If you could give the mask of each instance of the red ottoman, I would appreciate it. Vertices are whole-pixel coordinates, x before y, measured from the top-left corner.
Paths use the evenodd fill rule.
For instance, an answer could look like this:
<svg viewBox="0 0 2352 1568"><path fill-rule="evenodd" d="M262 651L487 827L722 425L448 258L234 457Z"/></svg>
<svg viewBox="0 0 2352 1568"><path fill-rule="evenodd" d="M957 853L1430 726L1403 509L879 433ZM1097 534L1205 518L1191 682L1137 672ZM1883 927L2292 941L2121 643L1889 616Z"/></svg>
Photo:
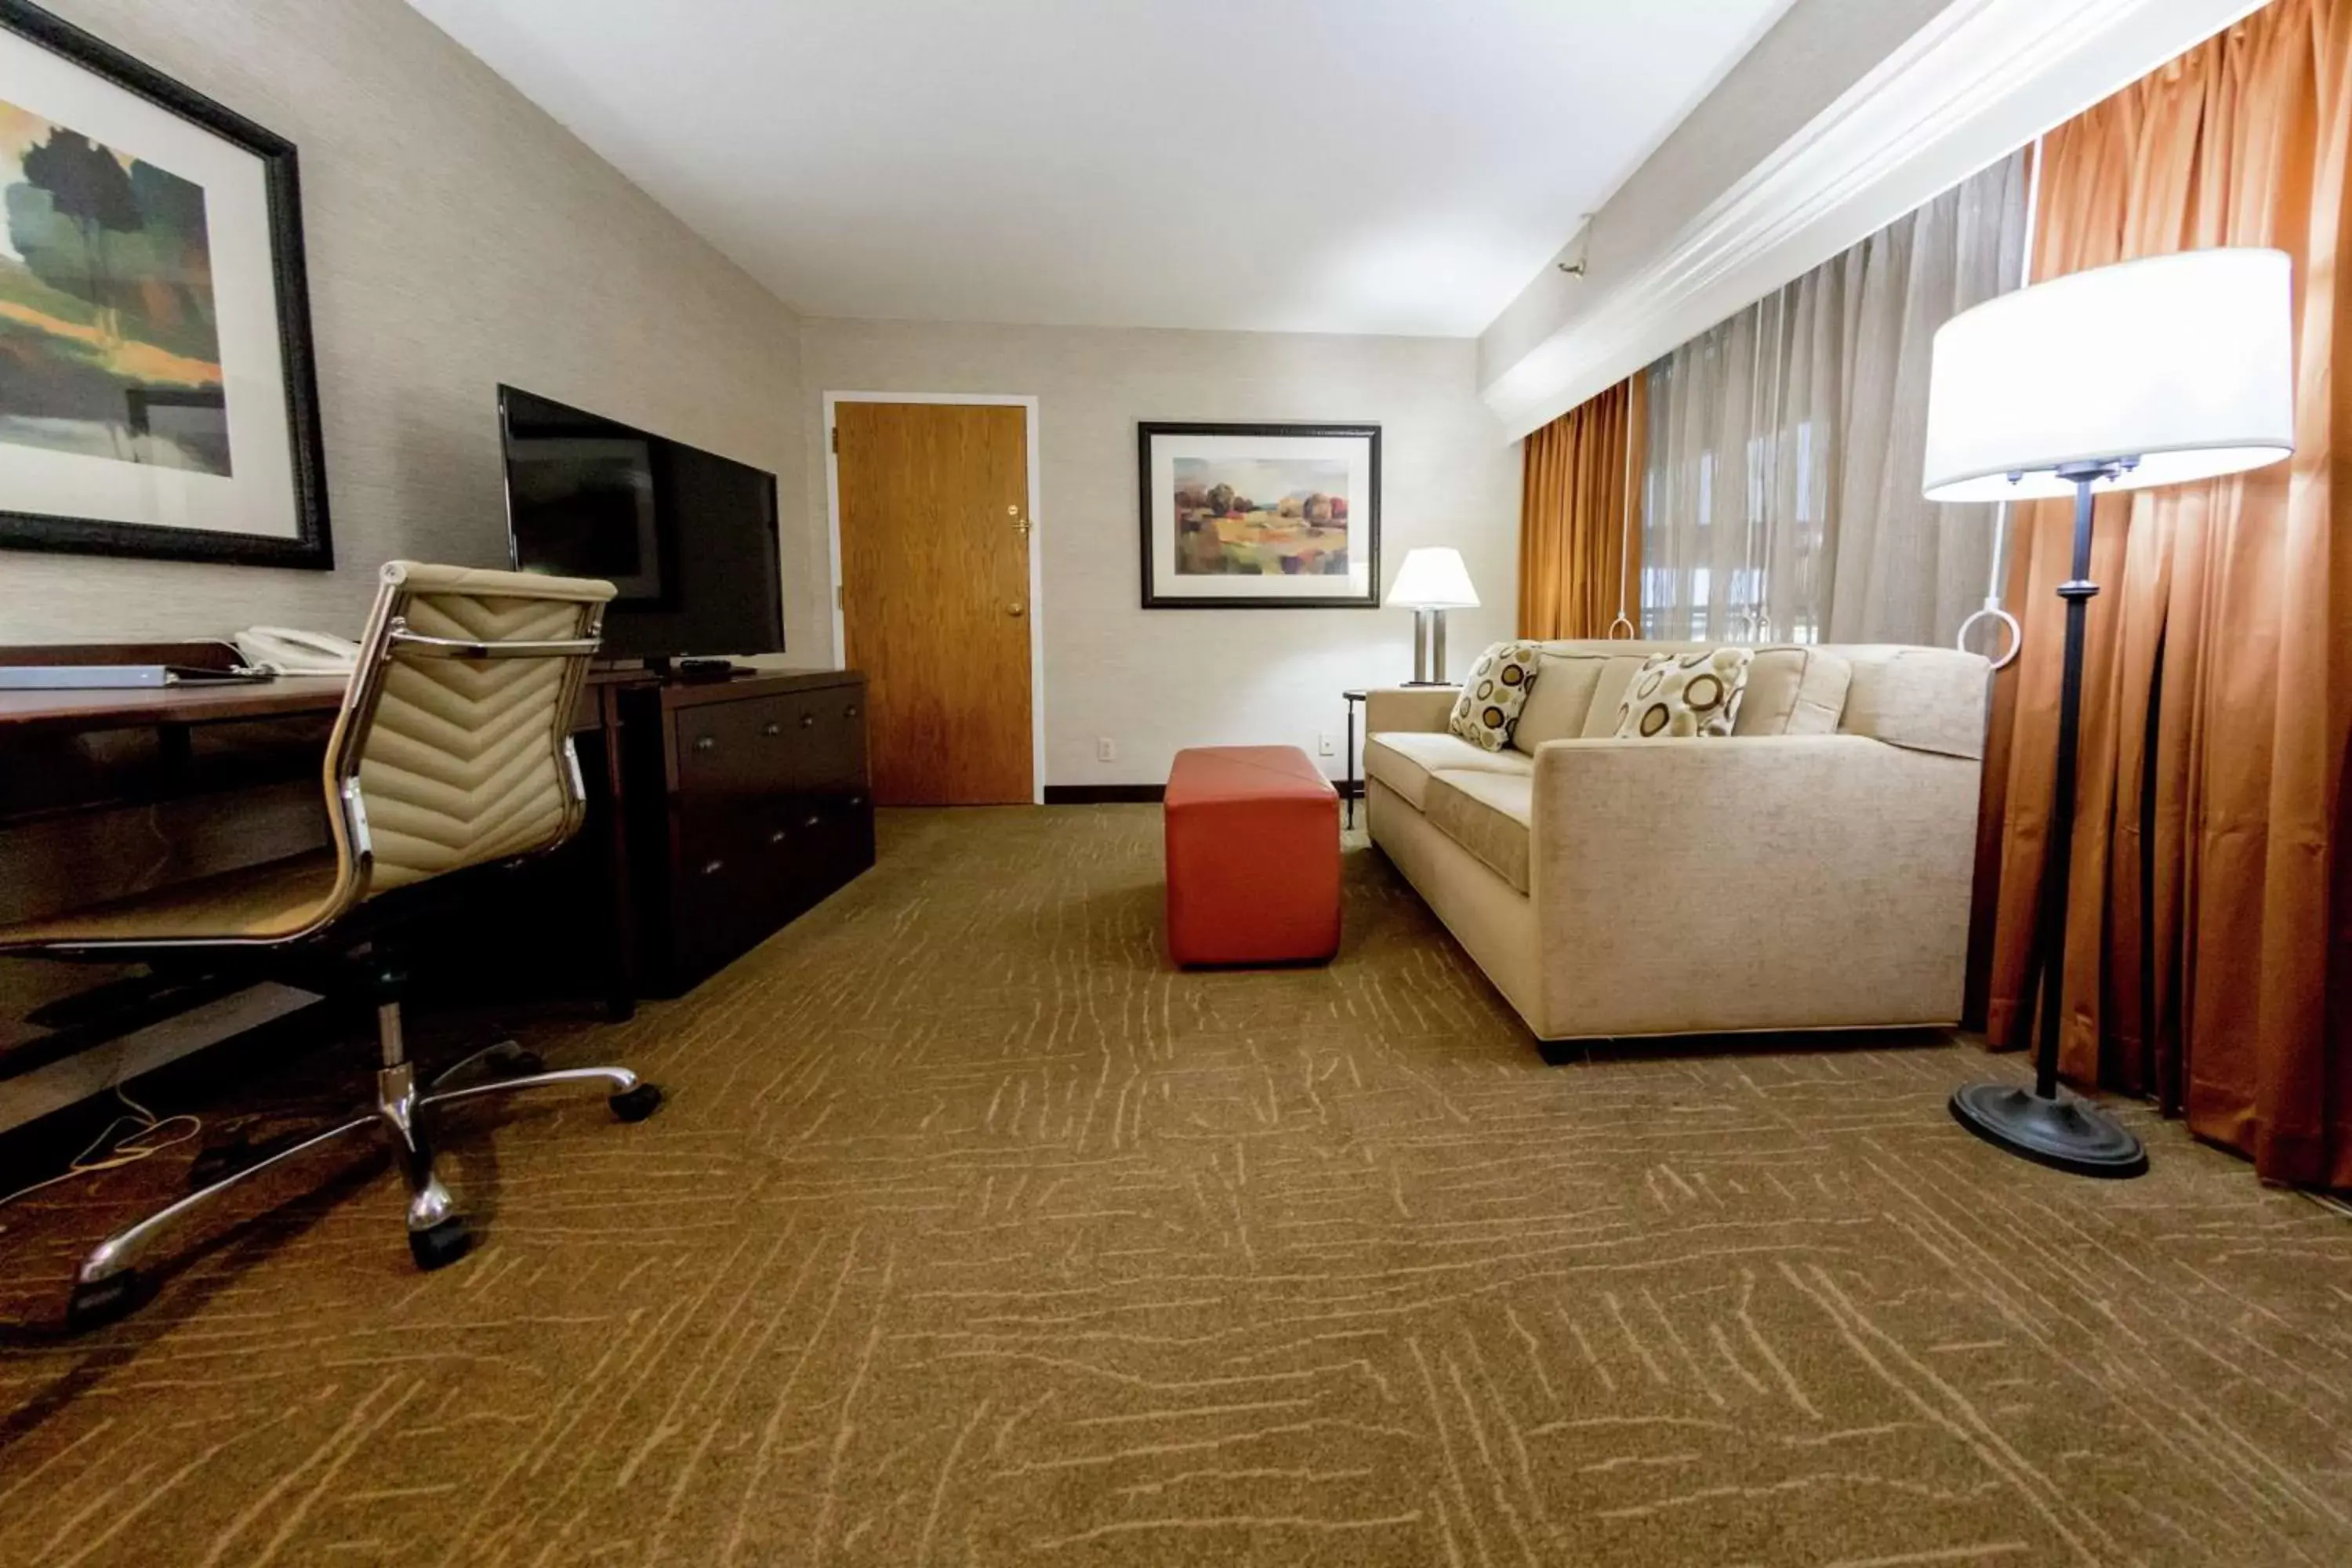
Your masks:
<svg viewBox="0 0 2352 1568"><path fill-rule="evenodd" d="M1236 964L1327 960L1338 951L1340 931L1339 805L1337 791L1302 751L1287 746L1192 748L1178 752L1166 790L1164 811L1168 922L1171 954L1178 964Z"/></svg>

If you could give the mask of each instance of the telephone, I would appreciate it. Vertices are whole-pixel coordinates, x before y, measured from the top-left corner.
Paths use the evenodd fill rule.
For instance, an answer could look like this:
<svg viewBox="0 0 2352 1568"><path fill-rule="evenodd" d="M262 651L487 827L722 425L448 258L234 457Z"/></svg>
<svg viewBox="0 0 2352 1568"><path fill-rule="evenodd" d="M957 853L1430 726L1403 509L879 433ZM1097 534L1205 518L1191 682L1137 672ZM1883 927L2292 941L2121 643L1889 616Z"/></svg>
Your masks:
<svg viewBox="0 0 2352 1568"><path fill-rule="evenodd" d="M232 640L249 665L286 676L348 676L354 672L361 647L356 642L330 634L276 626L255 626L236 634Z"/></svg>

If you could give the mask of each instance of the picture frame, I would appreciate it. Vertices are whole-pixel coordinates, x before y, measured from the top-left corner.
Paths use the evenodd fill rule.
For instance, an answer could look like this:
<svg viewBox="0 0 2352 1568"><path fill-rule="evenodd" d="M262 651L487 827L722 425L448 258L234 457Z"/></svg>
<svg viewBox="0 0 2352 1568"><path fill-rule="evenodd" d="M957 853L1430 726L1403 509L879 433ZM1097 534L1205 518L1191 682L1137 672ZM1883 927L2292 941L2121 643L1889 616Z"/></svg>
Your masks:
<svg viewBox="0 0 2352 1568"><path fill-rule="evenodd" d="M1141 605L1147 609L1365 609L1379 606L1381 426L1375 424L1138 422L1139 509Z"/></svg>
<svg viewBox="0 0 2352 1568"><path fill-rule="evenodd" d="M27 0L0 0L0 548L326 570L333 565L303 238L298 160L295 144Z"/></svg>

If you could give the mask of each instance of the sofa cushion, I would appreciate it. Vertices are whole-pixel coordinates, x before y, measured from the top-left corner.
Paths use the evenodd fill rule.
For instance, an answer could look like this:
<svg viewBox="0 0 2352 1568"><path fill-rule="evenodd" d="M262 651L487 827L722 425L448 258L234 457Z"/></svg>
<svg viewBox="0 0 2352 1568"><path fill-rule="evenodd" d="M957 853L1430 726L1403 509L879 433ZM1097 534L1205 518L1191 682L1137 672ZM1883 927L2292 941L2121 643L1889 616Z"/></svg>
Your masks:
<svg viewBox="0 0 2352 1568"><path fill-rule="evenodd" d="M1538 645L1522 640L1493 643L1479 656L1451 714L1448 726L1450 732L1489 752L1500 751L1510 743L1513 731L1536 676L1539 655Z"/></svg>
<svg viewBox="0 0 2352 1568"><path fill-rule="evenodd" d="M1529 890L1532 774L1446 770L1433 773L1427 787L1424 810L1428 822L1523 894Z"/></svg>
<svg viewBox="0 0 2352 1568"><path fill-rule="evenodd" d="M1748 647L1724 646L1704 652L1652 654L1636 673L1619 708L1615 739L1727 737L1732 734L1755 652Z"/></svg>
<svg viewBox="0 0 2352 1568"><path fill-rule="evenodd" d="M1565 654L1546 650L1538 661L1537 677L1528 693L1513 732L1512 747L1531 755L1545 742L1580 738L1598 684L1608 661L1608 656L1580 653Z"/></svg>
<svg viewBox="0 0 2352 1568"><path fill-rule="evenodd" d="M1431 774L1439 769L1532 775L1533 760L1510 750L1490 752L1447 732L1391 731L1369 736L1364 746L1363 762L1366 776L1380 781L1417 810L1423 809Z"/></svg>
<svg viewBox="0 0 2352 1568"><path fill-rule="evenodd" d="M1733 732L1736 736L1828 734L1836 732L1853 676L1853 664L1844 655L1811 645L1773 645L1757 648Z"/></svg>
<svg viewBox="0 0 2352 1568"><path fill-rule="evenodd" d="M1839 727L1840 732L1864 735L1904 748L1972 759L1983 757L1990 665L1980 656L1949 648L1855 645L1845 649L1853 665L1853 678Z"/></svg>
<svg viewBox="0 0 2352 1568"><path fill-rule="evenodd" d="M1607 655L1596 682L1591 702L1580 732L1580 739L1606 739L1615 736L1618 710L1636 672L1643 667L1649 649L1645 651Z"/></svg>

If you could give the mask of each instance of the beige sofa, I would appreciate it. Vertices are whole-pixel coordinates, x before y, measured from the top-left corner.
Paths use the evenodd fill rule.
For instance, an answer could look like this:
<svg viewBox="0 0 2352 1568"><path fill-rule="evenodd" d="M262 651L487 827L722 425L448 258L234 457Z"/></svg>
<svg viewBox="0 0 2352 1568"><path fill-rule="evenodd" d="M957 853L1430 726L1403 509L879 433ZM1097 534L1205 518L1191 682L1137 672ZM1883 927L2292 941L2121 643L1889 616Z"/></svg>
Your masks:
<svg viewBox="0 0 2352 1568"><path fill-rule="evenodd" d="M1370 834L1540 1039L1952 1023L1960 1013L1988 683L1986 661L1951 649L1877 646L1771 647L1759 649L1732 737L1616 741L1615 711L1643 656L1699 644L1563 641L1548 645L1510 749L1490 753L1445 731L1454 689L1381 689L1368 694L1364 765Z"/></svg>

